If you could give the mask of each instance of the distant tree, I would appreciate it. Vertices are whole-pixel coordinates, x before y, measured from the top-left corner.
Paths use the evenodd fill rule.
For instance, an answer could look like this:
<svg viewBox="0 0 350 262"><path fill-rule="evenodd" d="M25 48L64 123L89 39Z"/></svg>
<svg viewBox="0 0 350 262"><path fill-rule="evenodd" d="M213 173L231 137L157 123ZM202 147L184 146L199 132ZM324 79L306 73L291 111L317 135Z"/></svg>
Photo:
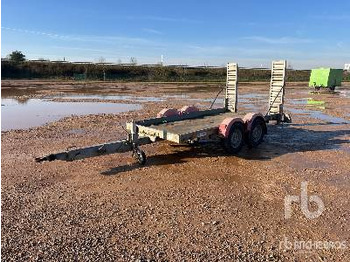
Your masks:
<svg viewBox="0 0 350 262"><path fill-rule="evenodd" d="M101 57L98 58L98 63L103 64L107 63L106 62L106 59L105 58L101 56Z"/></svg>
<svg viewBox="0 0 350 262"><path fill-rule="evenodd" d="M137 65L137 61L135 57L131 57L130 59L130 63L133 65Z"/></svg>
<svg viewBox="0 0 350 262"><path fill-rule="evenodd" d="M14 51L8 56L10 61L17 63L18 63L22 62L26 60L25 57L25 55L20 51L16 51L18 50Z"/></svg>
<svg viewBox="0 0 350 262"><path fill-rule="evenodd" d="M103 80L106 81L106 66L105 68L106 59L104 57L100 57L98 60L98 62L101 66L102 64L103 76Z"/></svg>
<svg viewBox="0 0 350 262"><path fill-rule="evenodd" d="M50 62L50 59L46 59L43 57L39 57L38 60L42 62Z"/></svg>
<svg viewBox="0 0 350 262"><path fill-rule="evenodd" d="M122 60L120 59L118 59L117 63L120 64L122 63Z"/></svg>

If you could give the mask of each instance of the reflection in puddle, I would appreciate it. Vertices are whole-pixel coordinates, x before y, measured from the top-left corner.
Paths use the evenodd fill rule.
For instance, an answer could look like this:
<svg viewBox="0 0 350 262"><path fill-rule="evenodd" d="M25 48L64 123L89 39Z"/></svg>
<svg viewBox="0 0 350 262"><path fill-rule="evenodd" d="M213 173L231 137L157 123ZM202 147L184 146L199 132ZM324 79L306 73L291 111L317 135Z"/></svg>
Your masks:
<svg viewBox="0 0 350 262"><path fill-rule="evenodd" d="M245 94L239 94L239 97L245 99L262 99L268 96L267 94L265 95L266 94L252 93L249 93Z"/></svg>
<svg viewBox="0 0 350 262"><path fill-rule="evenodd" d="M75 100L80 99L84 100L85 99L106 100L115 100L128 101L132 101L140 103L147 102L161 102L166 100L166 97L162 98L163 97L143 97L124 95L66 95L62 96L54 96L49 98L58 98L63 99L68 101L71 100Z"/></svg>
<svg viewBox="0 0 350 262"><path fill-rule="evenodd" d="M294 105L300 105L317 106L323 106L325 105L325 101L319 100L315 100L312 98L303 98L301 99L292 99L288 100L288 103Z"/></svg>
<svg viewBox="0 0 350 262"><path fill-rule="evenodd" d="M191 98L189 95L183 94L163 95L159 97L145 96L120 95L108 95L110 94L103 95L99 94L99 95L90 94L92 95L81 94L72 95L52 96L45 98L52 99L58 98L68 100L88 99L90 100L94 99L99 100L112 100L131 101L140 103L149 102L163 102L169 99L184 100L189 101L208 102L212 102L215 98ZM248 102L253 99L259 99L266 98L267 95L255 93L251 93L247 94L239 94L239 102ZM223 103L224 99L218 97L215 103Z"/></svg>
<svg viewBox="0 0 350 262"><path fill-rule="evenodd" d="M307 101L307 105L308 105L324 106L325 104L325 102L321 100L315 100L311 98L310 97Z"/></svg>
<svg viewBox="0 0 350 262"><path fill-rule="evenodd" d="M339 94L342 98L343 97L349 98L350 96L350 90L339 90Z"/></svg>
<svg viewBox="0 0 350 262"><path fill-rule="evenodd" d="M342 118L338 117L331 116L319 111L315 111L309 110L299 109L289 108L288 110L296 114L301 114L300 117L304 117L301 115L305 114L308 115L312 118L320 119L321 120L329 123L342 124L350 124L350 121L347 120Z"/></svg>
<svg viewBox="0 0 350 262"><path fill-rule="evenodd" d="M214 98L191 98L189 95L183 94L164 95L159 97L143 96L119 95L81 95L69 95L57 96L45 97L48 99L55 99L59 98L60 101L70 101L83 100L89 101L94 100L117 101L122 101L142 103L151 102L163 102L169 100L178 100L186 102L199 103L203 102L211 104L214 100ZM215 107L221 107L224 103L224 98L217 98L214 104Z"/></svg>
<svg viewBox="0 0 350 262"><path fill-rule="evenodd" d="M307 103L307 98L302 98L304 99L287 99L286 103L294 105L306 105Z"/></svg>
<svg viewBox="0 0 350 262"><path fill-rule="evenodd" d="M163 102L169 99L192 101L205 102L210 102L214 99L208 99L192 98L188 95L183 94L165 95L159 97L145 96L118 95L86 95L80 94L82 95L76 94L78 95L67 95L57 96L45 97L49 99L54 99L58 98L61 100L68 100L66 101L73 100L107 100L124 101L128 101L140 103L153 102ZM219 99L217 100L223 103L223 99Z"/></svg>
<svg viewBox="0 0 350 262"><path fill-rule="evenodd" d="M38 99L31 99L26 101L26 103L20 103L16 100L12 99L2 99L1 126L2 131L5 131L13 129L22 129L39 126L49 122L58 120L64 117L72 115L78 115L99 114L103 113L112 114L134 110L139 110L143 106L136 104L108 103L86 102L81 103L77 102L56 102Z"/></svg>

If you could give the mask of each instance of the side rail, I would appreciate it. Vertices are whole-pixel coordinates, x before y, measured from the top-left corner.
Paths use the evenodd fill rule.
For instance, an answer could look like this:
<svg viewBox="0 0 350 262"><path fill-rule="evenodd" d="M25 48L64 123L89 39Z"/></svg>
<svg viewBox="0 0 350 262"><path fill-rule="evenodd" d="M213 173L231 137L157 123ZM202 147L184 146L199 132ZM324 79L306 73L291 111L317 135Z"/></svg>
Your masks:
<svg viewBox="0 0 350 262"><path fill-rule="evenodd" d="M172 116L164 117L159 117L153 118L137 121L135 122L137 125L148 126L161 124L171 122L182 121L182 120L199 118L201 117L219 114L228 111L224 108L218 108L216 109L212 109L193 112L190 114L181 115L177 114ZM130 130L130 123L127 123L127 129Z"/></svg>

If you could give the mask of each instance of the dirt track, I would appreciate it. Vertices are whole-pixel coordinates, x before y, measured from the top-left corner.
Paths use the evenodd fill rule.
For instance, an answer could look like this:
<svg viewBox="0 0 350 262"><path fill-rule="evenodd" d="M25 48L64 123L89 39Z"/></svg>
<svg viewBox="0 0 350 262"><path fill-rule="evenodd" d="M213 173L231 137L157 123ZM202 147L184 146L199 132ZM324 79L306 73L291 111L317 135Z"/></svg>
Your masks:
<svg viewBox="0 0 350 262"><path fill-rule="evenodd" d="M58 162L35 163L34 157L65 149L71 146L80 147L124 138L125 134L121 126L128 120L152 117L163 107L179 107L195 102L206 108L210 102L202 99L214 97L217 90L217 84L208 85L204 84L179 85L171 84L110 84L95 83L87 84L2 81L3 94L25 98L40 97L63 93L96 93L100 92L141 96L154 96L187 94L186 98L175 96L164 101L143 103L143 110L111 115L72 116L34 129L2 132L2 257L4 261L50 260L54 261L73 260L132 261L136 260L203 261L211 260L230 261L306 261L350 261L350 203L350 143L350 84L344 85L341 91L335 94L309 94L305 84L288 84L285 109L292 112L293 124L280 126L270 125L264 143L255 149L244 148L238 156L229 156L219 147L207 146L200 148L172 146L166 142L143 146L149 160L145 167L139 167L129 154L111 155L71 162ZM308 220L300 210L300 205L294 204L291 219L284 219L284 199L286 195L299 195L302 181L308 181L308 194L320 196L326 208L320 217ZM268 83L253 84L245 83L240 86L242 106L238 110L267 110ZM295 250L285 246L286 241L309 241L345 241L346 249ZM323 107L305 104L305 97L324 102ZM260 95L251 96L252 92Z"/></svg>

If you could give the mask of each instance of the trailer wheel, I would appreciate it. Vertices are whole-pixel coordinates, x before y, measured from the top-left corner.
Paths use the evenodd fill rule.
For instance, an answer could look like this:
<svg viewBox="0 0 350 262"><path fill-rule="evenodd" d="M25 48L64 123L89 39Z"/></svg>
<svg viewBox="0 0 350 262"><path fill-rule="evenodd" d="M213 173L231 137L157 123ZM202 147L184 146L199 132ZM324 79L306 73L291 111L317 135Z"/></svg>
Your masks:
<svg viewBox="0 0 350 262"><path fill-rule="evenodd" d="M266 125L264 121L264 120L259 117L254 120L251 126L250 130L247 135L246 140L248 141L246 141L249 147L255 147L259 145L263 140L264 136L266 132Z"/></svg>
<svg viewBox="0 0 350 262"><path fill-rule="evenodd" d="M244 125L240 122L235 122L231 127L227 138L224 138L224 146L227 152L231 154L235 154L239 152L241 149L243 145L244 141Z"/></svg>
<svg viewBox="0 0 350 262"><path fill-rule="evenodd" d="M146 154L141 149L137 148L134 153L134 156L140 165L145 165L146 161Z"/></svg>

